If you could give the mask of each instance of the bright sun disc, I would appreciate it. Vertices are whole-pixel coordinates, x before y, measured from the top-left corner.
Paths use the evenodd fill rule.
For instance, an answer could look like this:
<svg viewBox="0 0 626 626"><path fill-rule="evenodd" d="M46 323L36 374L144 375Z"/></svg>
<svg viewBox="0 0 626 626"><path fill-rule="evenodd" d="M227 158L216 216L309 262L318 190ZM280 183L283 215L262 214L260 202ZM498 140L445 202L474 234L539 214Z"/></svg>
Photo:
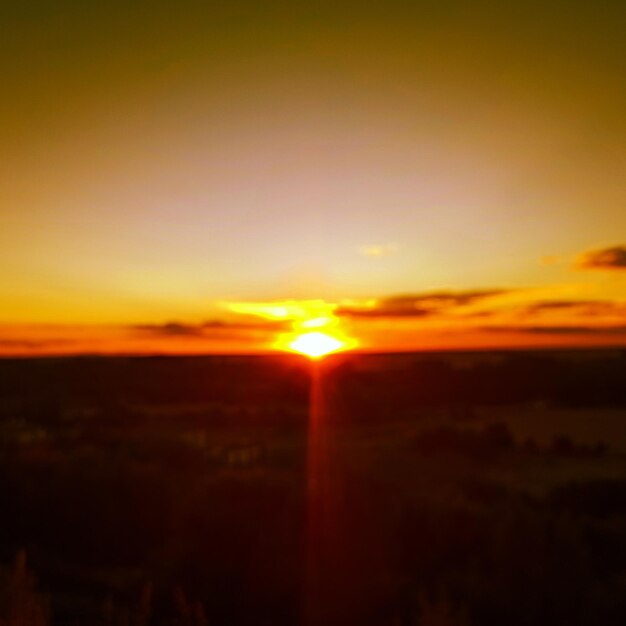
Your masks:
<svg viewBox="0 0 626 626"><path fill-rule="evenodd" d="M298 352L314 359L320 358L325 355L346 348L345 343L336 338L322 332L308 332L298 336L292 341L288 345L291 350Z"/></svg>

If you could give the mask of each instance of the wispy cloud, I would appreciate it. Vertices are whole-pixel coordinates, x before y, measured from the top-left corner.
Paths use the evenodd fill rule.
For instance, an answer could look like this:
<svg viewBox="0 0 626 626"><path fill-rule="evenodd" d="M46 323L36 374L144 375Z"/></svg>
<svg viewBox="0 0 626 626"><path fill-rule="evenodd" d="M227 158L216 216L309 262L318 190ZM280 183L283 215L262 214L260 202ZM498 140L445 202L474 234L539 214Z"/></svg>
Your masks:
<svg viewBox="0 0 626 626"><path fill-rule="evenodd" d="M356 304L339 306L334 313L341 317L364 318L422 318L435 315L439 315L457 308L467 306L485 300L510 293L509 289L485 289L481 290L455 291L439 291L388 297L369 301L362 305Z"/></svg>
<svg viewBox="0 0 626 626"><path fill-rule="evenodd" d="M205 321L198 324L191 324L178 321L173 321L162 324L147 324L131 326L131 330L160 337L203 339L211 339L230 336L235 333L241 336L247 333L265 333L269 334L284 330L289 326L285 322L278 320L253 319L247 320L223 320L217 319Z"/></svg>
<svg viewBox="0 0 626 626"><path fill-rule="evenodd" d="M133 330L149 333L164 337L202 337L202 326L186 324L178 322L169 322L164 324L153 324L137 325L132 327Z"/></svg>
<svg viewBox="0 0 626 626"><path fill-rule="evenodd" d="M357 251L362 255L373 258L387 257L396 254L399 250L399 246L395 243L389 243L387 244L371 244L360 246Z"/></svg>
<svg viewBox="0 0 626 626"><path fill-rule="evenodd" d="M614 300L599 300L544 300L530 303L524 306L520 310L521 314L531 316L541 314L567 314L585 317L618 316L622 316L626 317L626 303Z"/></svg>
<svg viewBox="0 0 626 626"><path fill-rule="evenodd" d="M61 346L65 346L71 344L67 340L51 338L52 339L42 339L42 340L18 338L12 339L6 339L2 338L0 341L0 351L39 351L51 348L57 348Z"/></svg>
<svg viewBox="0 0 626 626"><path fill-rule="evenodd" d="M540 335L588 335L619 336L626 335L626 325L607 326L575 325L489 325L480 327L481 331L500 333L516 333Z"/></svg>
<svg viewBox="0 0 626 626"><path fill-rule="evenodd" d="M286 299L288 300L260 302L219 302L220 307L238 316L244 324L260 319L275 323L309 319L316 317L331 316L337 304L320 299L308 300Z"/></svg>
<svg viewBox="0 0 626 626"><path fill-rule="evenodd" d="M575 265L578 269L601 270L626 270L626 246L621 245L588 251L580 255L575 261Z"/></svg>

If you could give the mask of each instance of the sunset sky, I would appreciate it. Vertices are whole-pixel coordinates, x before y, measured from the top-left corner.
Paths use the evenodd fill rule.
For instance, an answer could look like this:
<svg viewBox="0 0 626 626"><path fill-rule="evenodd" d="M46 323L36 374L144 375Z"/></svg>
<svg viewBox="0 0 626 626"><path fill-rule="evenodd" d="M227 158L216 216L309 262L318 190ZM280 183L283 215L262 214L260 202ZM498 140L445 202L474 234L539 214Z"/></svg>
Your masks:
<svg viewBox="0 0 626 626"><path fill-rule="evenodd" d="M626 345L626 13L624 2L254 2L56 2L5 2L0 9L0 68L3 90L0 111L0 354L97 352L240 352L264 350L309 320L322 319L369 350L557 345Z"/></svg>

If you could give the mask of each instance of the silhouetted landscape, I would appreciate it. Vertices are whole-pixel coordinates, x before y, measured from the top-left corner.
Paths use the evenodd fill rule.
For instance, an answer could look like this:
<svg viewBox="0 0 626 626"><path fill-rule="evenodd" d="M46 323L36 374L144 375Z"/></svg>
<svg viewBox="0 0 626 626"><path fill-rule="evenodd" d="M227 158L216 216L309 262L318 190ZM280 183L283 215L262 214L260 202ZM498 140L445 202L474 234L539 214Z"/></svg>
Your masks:
<svg viewBox="0 0 626 626"><path fill-rule="evenodd" d="M170 624L193 625L387 624L391 626L540 625L624 625L626 616L626 350L565 350L557 351L337 354L315 364L294 355L248 356L1 359L0 364L0 558L0 614L3 626L89 625L138 626Z"/></svg>

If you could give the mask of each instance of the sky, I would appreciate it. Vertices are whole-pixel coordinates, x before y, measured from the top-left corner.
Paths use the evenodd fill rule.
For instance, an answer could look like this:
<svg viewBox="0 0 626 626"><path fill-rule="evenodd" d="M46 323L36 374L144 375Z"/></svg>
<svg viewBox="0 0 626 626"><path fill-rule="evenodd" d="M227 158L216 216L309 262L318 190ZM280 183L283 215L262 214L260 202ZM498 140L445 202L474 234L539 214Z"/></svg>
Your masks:
<svg viewBox="0 0 626 626"><path fill-rule="evenodd" d="M0 8L0 69L3 93L0 109L0 354L87 352L243 352L271 349L281 332L297 332L307 319L326 319L330 327L370 349L626 344L626 70L625 5L621 2L255 2L5 2Z"/></svg>

